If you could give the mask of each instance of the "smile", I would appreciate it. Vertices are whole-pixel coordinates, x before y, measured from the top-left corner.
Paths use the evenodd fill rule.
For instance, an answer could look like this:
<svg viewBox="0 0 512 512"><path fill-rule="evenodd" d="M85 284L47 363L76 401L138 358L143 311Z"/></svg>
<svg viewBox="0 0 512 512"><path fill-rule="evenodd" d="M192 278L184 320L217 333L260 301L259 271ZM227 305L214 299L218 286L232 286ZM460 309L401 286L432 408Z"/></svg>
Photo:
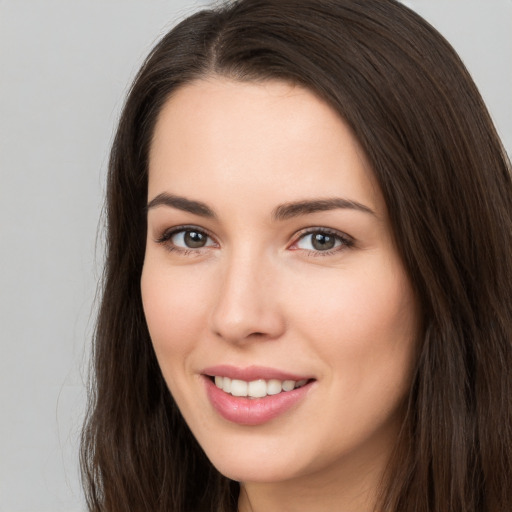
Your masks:
<svg viewBox="0 0 512 512"><path fill-rule="evenodd" d="M212 407L221 417L230 422L245 426L255 426L264 424L275 419L300 406L315 387L317 382L316 378L308 377L259 366L255 366L244 368L238 368L226 365L220 365L203 370L202 375L207 397Z"/></svg>
<svg viewBox="0 0 512 512"><path fill-rule="evenodd" d="M248 382L240 379L234 379L224 376L215 376L213 379L216 387L236 397L261 398L268 396L276 395L285 392L289 392L295 389L302 387L307 384L307 379L297 380L288 380L268 379L270 380L261 379L253 380Z"/></svg>

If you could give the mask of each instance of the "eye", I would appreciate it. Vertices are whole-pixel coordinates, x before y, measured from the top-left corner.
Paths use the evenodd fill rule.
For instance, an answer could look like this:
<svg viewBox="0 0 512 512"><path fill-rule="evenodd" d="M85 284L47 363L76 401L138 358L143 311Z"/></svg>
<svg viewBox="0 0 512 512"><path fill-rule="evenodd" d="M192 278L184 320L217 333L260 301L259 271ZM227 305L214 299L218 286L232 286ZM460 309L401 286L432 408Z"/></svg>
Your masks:
<svg viewBox="0 0 512 512"><path fill-rule="evenodd" d="M353 245L353 240L346 235L328 230L317 229L303 233L290 249L299 249L309 251L315 253L323 253L330 254L351 246Z"/></svg>
<svg viewBox="0 0 512 512"><path fill-rule="evenodd" d="M217 245L211 237L201 229L190 227L188 228L176 228L167 231L155 242L165 244L169 250L185 251L196 250Z"/></svg>
<svg viewBox="0 0 512 512"><path fill-rule="evenodd" d="M195 249L205 247L209 245L213 245L212 240L205 233L195 230L183 230L174 233L170 238L170 240L175 246L185 248Z"/></svg>

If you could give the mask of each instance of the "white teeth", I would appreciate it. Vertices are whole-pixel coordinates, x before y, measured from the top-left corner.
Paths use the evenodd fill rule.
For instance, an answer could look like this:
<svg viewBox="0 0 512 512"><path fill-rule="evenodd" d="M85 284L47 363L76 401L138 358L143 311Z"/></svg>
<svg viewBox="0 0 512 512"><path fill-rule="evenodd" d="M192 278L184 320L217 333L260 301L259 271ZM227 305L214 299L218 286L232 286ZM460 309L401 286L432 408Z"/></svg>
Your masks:
<svg viewBox="0 0 512 512"><path fill-rule="evenodd" d="M263 397L267 395L267 383L262 379L258 380L249 382L247 395L251 397L258 398Z"/></svg>
<svg viewBox="0 0 512 512"><path fill-rule="evenodd" d="M295 387L295 381L289 380L284 380L282 386L283 391L290 391L294 389Z"/></svg>
<svg viewBox="0 0 512 512"><path fill-rule="evenodd" d="M280 393L282 390L282 382L276 379L272 379L267 382L267 394L270 395L274 395Z"/></svg>
<svg viewBox="0 0 512 512"><path fill-rule="evenodd" d="M231 379L227 377L224 377L223 379L222 386L221 386L224 392L229 393L231 392ZM218 387L220 387L219 385Z"/></svg>
<svg viewBox="0 0 512 512"><path fill-rule="evenodd" d="M248 384L247 382L241 380L233 379L231 382L231 394L234 396L242 397L247 396Z"/></svg>
<svg viewBox="0 0 512 512"><path fill-rule="evenodd" d="M249 382L237 379L231 379L227 377L215 376L214 380L216 386L226 392L238 397L262 398L268 395L275 395L283 392L287 392L303 386L307 383L306 379L297 381L289 380L282 381L275 379L266 380L260 379Z"/></svg>

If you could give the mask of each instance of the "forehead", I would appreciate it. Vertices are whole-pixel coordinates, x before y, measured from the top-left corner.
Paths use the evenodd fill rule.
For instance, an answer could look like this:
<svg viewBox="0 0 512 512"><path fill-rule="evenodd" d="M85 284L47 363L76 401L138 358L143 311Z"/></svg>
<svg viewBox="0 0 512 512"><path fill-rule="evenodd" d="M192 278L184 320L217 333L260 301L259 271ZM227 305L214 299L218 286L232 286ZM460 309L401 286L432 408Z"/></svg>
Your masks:
<svg viewBox="0 0 512 512"><path fill-rule="evenodd" d="M178 89L165 104L158 118L151 148L149 166L149 197L153 196L165 190L189 196L191 187L205 201L230 187L239 195L248 188L248 200L258 191L275 202L296 200L301 195L323 197L342 195L372 202L377 210L380 196L364 153L347 125L333 109L313 93L302 87L284 82L238 82L226 79L212 78L191 83Z"/></svg>
<svg viewBox="0 0 512 512"><path fill-rule="evenodd" d="M166 144L170 143L170 138L197 137L226 146L230 144L232 148L242 145L249 136L252 140L252 145L263 142L268 148L272 141L271 132L285 129L275 143L293 142L293 138L313 141L321 137L327 142L337 144L341 142L339 131L346 132L344 142L355 147L357 143L349 129L334 110L312 92L298 85L280 81L242 82L221 78L211 78L192 82L177 89L166 102L157 120L152 149L161 143Z"/></svg>

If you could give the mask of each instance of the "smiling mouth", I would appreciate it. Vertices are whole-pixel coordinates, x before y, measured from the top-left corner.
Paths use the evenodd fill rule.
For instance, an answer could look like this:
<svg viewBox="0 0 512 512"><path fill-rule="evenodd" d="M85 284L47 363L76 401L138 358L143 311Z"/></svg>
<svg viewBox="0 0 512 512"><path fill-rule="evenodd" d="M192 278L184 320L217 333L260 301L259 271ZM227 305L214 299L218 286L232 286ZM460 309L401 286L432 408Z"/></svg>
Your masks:
<svg viewBox="0 0 512 512"><path fill-rule="evenodd" d="M235 397L262 398L288 392L306 385L310 380L304 379L296 381L292 380L264 379L259 379L248 382L247 381L220 376L213 376L209 378L214 382L216 387Z"/></svg>

